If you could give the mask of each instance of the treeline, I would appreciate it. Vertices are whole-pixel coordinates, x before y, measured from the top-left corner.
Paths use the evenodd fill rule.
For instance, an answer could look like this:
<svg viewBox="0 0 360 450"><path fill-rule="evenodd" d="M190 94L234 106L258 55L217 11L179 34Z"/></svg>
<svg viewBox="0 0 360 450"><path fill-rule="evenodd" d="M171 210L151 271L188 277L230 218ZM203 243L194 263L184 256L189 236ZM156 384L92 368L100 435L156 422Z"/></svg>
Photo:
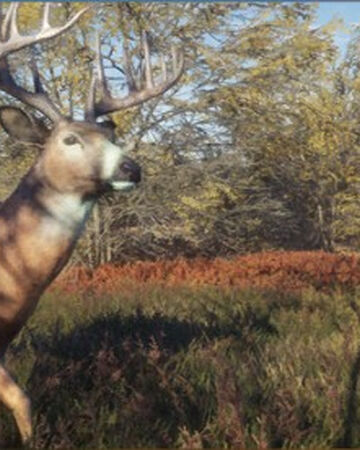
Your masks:
<svg viewBox="0 0 360 450"><path fill-rule="evenodd" d="M119 3L98 5L70 34L43 46L37 57L45 86L62 105L64 111L76 113L87 94L96 30L100 30L107 71L112 89L121 89L124 83L122 69L122 42L126 42L138 71L142 71L140 37L145 30L148 34L154 63L174 45L183 47L186 55L186 71L180 83L164 97L113 116L119 142L134 142L133 156L143 165L144 179L142 187L131 194L105 198L95 210L87 232L78 249L76 260L94 266L100 263L182 256L226 256L263 249L291 249L358 250L360 227L359 191L360 173L359 116L360 94L360 36L358 27L353 29L346 51L341 55L333 39L338 25L315 26L317 5L297 3L238 3L225 4ZM0 172L1 194L5 196L21 170L28 166L32 158L28 149L10 146L5 137L1 139L2 162ZM36 26L38 4L23 4L24 27ZM81 5L69 3L58 9L57 15L66 14ZM27 77L19 64L18 76L27 84ZM0 103L9 103L2 96ZM29 57L26 53L16 58Z"/></svg>

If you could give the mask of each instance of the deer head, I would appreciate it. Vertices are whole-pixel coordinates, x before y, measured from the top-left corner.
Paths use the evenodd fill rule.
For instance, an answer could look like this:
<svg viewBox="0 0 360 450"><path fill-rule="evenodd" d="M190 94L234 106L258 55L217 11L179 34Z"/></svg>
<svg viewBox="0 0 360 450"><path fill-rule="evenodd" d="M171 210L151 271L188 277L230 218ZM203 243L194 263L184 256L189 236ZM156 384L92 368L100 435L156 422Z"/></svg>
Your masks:
<svg viewBox="0 0 360 450"><path fill-rule="evenodd" d="M31 64L35 90L31 92L18 85L11 74L7 57L18 50L52 38L66 32L90 8L85 8L76 14L62 27L51 27L49 20L51 4L46 2L40 31L32 36L21 36L17 27L17 16L18 4L13 3L8 8L0 30L0 89L40 112L52 122L51 129L47 128L42 121L16 107L0 107L0 122L7 133L16 140L37 144L42 150L35 167L41 177L59 191L76 193L82 196L97 195L109 190L127 190L140 181L141 177L140 167L126 155L126 146L120 147L112 142L113 129L106 124L96 123L98 117L140 104L151 98L161 95L176 83L182 74L184 62L182 53L173 52L172 62L173 72L168 76L165 62L161 58L162 72L162 79L155 84L150 59L150 54L146 34L143 35L143 41L145 68L145 80L141 83L145 87L138 89L134 79L132 66L125 44L123 51L125 62L124 70L129 90L128 95L120 98L112 97L107 85L101 55L100 40L97 36L96 59L85 110L85 121L76 121L63 115L43 88L35 60Z"/></svg>

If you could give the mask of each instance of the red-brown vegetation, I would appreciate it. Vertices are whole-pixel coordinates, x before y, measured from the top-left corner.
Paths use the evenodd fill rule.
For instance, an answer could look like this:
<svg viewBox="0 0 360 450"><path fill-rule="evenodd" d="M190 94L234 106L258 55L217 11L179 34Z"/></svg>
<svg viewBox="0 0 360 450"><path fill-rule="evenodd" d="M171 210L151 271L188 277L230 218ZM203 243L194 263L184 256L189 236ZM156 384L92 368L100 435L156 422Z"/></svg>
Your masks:
<svg viewBox="0 0 360 450"><path fill-rule="evenodd" d="M248 288L273 289L285 291L297 291L311 287L322 289L337 285L352 287L360 284L360 257L356 254L337 254L322 252L281 252L277 251L244 255L231 259L183 259L148 262L141 261L117 266L109 264L100 266L94 270L79 266L68 269L57 280L54 286L71 292L90 290L97 293L114 292L124 283L173 285L205 285L232 286L242 288Z"/></svg>

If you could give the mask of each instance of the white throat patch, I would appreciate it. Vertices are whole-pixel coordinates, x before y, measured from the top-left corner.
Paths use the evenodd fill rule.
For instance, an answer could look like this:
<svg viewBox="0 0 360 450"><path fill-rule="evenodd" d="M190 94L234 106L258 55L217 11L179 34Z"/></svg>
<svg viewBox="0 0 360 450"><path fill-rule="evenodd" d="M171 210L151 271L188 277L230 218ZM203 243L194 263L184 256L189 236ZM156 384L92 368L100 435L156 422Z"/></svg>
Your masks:
<svg viewBox="0 0 360 450"><path fill-rule="evenodd" d="M81 197L76 194L66 193L56 193L46 199L43 206L46 210L47 214L42 221L42 225L43 233L56 234L76 234L80 233L91 211L94 201L90 200L86 201L82 201Z"/></svg>

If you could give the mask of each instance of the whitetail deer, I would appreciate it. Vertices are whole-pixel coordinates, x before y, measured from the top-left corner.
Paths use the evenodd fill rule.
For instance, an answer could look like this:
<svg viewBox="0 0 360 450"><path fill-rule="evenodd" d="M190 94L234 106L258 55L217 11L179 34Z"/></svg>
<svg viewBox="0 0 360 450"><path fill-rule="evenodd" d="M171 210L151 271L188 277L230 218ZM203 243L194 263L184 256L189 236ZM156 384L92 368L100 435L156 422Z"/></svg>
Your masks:
<svg viewBox="0 0 360 450"><path fill-rule="evenodd" d="M13 52L60 35L70 28L90 8L85 8L76 14L63 26L54 28L49 25L50 3L44 5L44 12L41 29L35 36L20 35L17 28L17 4L9 4L0 29L0 90L39 111L53 123L51 131L41 121L16 107L0 107L0 123L10 136L21 141L36 144L42 148L38 159L10 197L0 207L0 358L4 355L9 344L23 326L34 310L41 294L67 262L95 200L103 193L110 190L127 190L140 181L140 167L125 155L124 149L112 143L109 128L95 121L100 116L139 104L149 99L162 94L177 82L183 71L183 52L173 52L171 74L167 74L165 61L161 58L161 80L155 84L150 61L149 48L145 34L143 40L145 73L144 88L138 87L138 82L134 77L131 61L125 43L123 51L126 76L129 92L124 98L112 98L106 83L100 49L100 39L97 40L97 56L85 111L85 121L80 122L64 117L46 93L42 85L40 75L35 63L31 64L35 90L30 91L18 85L11 73L7 57ZM23 443L28 442L32 436L32 429L29 399L13 380L2 364L0 364L0 400L13 412Z"/></svg>

